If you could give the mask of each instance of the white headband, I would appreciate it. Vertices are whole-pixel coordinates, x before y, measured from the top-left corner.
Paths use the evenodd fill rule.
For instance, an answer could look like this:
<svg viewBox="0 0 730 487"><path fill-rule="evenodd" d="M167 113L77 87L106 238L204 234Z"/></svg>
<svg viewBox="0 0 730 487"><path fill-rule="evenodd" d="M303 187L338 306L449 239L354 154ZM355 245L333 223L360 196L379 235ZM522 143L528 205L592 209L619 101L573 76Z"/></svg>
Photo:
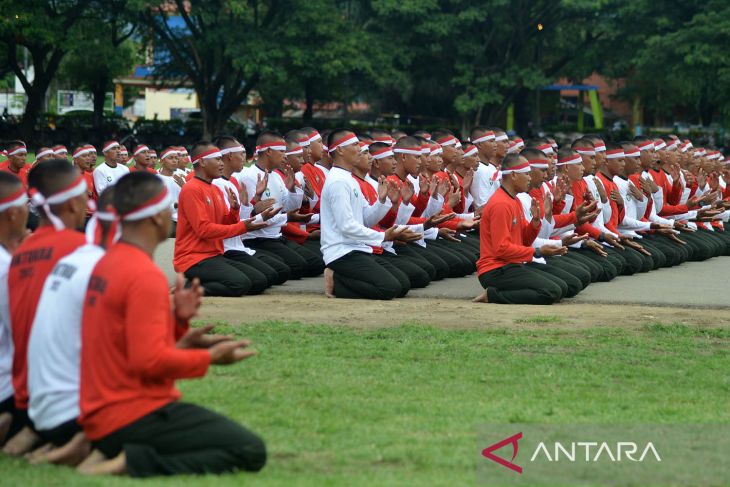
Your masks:
<svg viewBox="0 0 730 487"><path fill-rule="evenodd" d="M14 150L7 153L8 156L18 155L27 154L27 148L24 146L20 146L15 149Z"/></svg>
<svg viewBox="0 0 730 487"><path fill-rule="evenodd" d="M43 151L42 151L37 154L36 155L36 160L49 155L55 155L54 151L51 149L47 149Z"/></svg>
<svg viewBox="0 0 730 487"><path fill-rule="evenodd" d="M484 142L495 139L495 134L492 132L488 132L473 140L472 143L475 144L482 142Z"/></svg>
<svg viewBox="0 0 730 487"><path fill-rule="evenodd" d="M477 154L477 152L478 152L476 147L472 147L472 148L466 151L465 151L463 156L464 158L472 156Z"/></svg>
<svg viewBox="0 0 730 487"><path fill-rule="evenodd" d="M580 155L574 155L576 156L572 156L565 158L560 159L556 164L558 166L571 165L576 164L580 164L582 163L582 159Z"/></svg>
<svg viewBox="0 0 730 487"><path fill-rule="evenodd" d="M418 156L422 154L421 149L414 149L400 148L396 148L392 151L395 153L400 153L405 154L416 155Z"/></svg>
<svg viewBox="0 0 730 487"><path fill-rule="evenodd" d="M102 148L102 153L105 153L110 150L116 147L119 147L119 143L115 141L116 142L112 142Z"/></svg>
<svg viewBox="0 0 730 487"><path fill-rule="evenodd" d="M28 200L25 190L21 187L18 192L14 194L9 196L9 200L3 203L0 203L0 213L10 208L15 207L20 207L26 204Z"/></svg>
<svg viewBox="0 0 730 487"><path fill-rule="evenodd" d="M155 215L166 209L172 207L173 201L166 186L161 194L148 203L137 209L121 217L121 221L138 221Z"/></svg>
<svg viewBox="0 0 730 487"><path fill-rule="evenodd" d="M221 155L225 155L231 153L236 153L245 152L245 147L240 145L238 146L234 146L220 150Z"/></svg>
<svg viewBox="0 0 730 487"><path fill-rule="evenodd" d="M373 155L373 159L378 160L383 159L387 157L394 156L394 152L390 149L388 149L381 152L379 152Z"/></svg>
<svg viewBox="0 0 730 487"><path fill-rule="evenodd" d="M134 151L133 156L135 156L139 154L144 151L149 151L149 150L148 146L144 145L143 145L139 147Z"/></svg>
<svg viewBox="0 0 730 487"><path fill-rule="evenodd" d="M88 188L85 179L80 174L75 182L67 189L63 190L48 197L44 197L39 191L35 190L31 197L32 204L36 207L42 207L46 215L57 231L63 230L65 226L62 220L52 213L50 206L63 203L86 192Z"/></svg>
<svg viewBox="0 0 730 487"><path fill-rule="evenodd" d="M299 147L291 151L286 151L285 154L287 156L303 154L304 151L303 151L302 147Z"/></svg>
<svg viewBox="0 0 730 487"><path fill-rule="evenodd" d="M508 136L506 134L502 134L500 135L495 137L494 141L504 141L508 140Z"/></svg>

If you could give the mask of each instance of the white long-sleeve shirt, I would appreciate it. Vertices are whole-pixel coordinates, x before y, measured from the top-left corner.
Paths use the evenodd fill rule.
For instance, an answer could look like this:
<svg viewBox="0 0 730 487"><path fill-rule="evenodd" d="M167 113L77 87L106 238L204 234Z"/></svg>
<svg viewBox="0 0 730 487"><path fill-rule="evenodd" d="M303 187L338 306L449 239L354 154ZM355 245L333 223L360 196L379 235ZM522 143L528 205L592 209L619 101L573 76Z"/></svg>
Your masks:
<svg viewBox="0 0 730 487"><path fill-rule="evenodd" d="M181 187L179 185L172 176L168 176L158 173L158 177L161 178L173 199L174 202L172 208L172 220L177 223L178 217L178 207L179 195L181 191Z"/></svg>
<svg viewBox="0 0 730 487"><path fill-rule="evenodd" d="M372 246L382 246L384 234L370 228L384 217L391 205L388 199L384 203L376 202L372 207L362 193L358 184L349 171L332 166L322 190L320 206L320 215L321 233L320 237L321 249L325 264L332 262L354 251L372 253Z"/></svg>
<svg viewBox="0 0 730 487"><path fill-rule="evenodd" d="M474 208L484 206L501 184L501 173L495 166L486 163L480 162L474 174L473 181L470 189L470 193L473 198Z"/></svg>
<svg viewBox="0 0 730 487"><path fill-rule="evenodd" d="M281 176L276 171L269 172L267 187L261 197L262 200L272 198L276 200L275 204L283 206L282 213L269 220L267 227L244 234L242 239L265 238L277 239L282 236L281 229L287 222L286 212L297 210L302 206L303 192L298 186L292 193L287 189ZM256 184L259 177L263 178L265 174L264 170L254 164L233 175L241 185L245 185L247 193L251 199L256 193ZM250 205L250 200L246 206Z"/></svg>
<svg viewBox="0 0 730 487"><path fill-rule="evenodd" d="M239 213L240 220L244 220L249 218L253 210L253 205L247 205L240 201L240 197L238 189L230 180L221 177L213 180L212 184L220 189L224 196L223 200L230 211L230 203L227 196L227 189L231 190L238 201L240 206ZM249 255L254 255L256 251L244 245L240 235L224 239L223 238L224 252L233 250L247 253ZM261 215L258 215L256 221L259 222L262 220Z"/></svg>
<svg viewBox="0 0 730 487"><path fill-rule="evenodd" d="M614 176L613 181L616 185L624 201L624 218L618 224L618 228L622 234L627 234L634 237L641 237L635 232L640 231L649 231L652 223L641 221L646 210L647 199L644 195L641 201L637 201L632 195L629 190L632 183L627 179L622 178L618 176Z"/></svg>

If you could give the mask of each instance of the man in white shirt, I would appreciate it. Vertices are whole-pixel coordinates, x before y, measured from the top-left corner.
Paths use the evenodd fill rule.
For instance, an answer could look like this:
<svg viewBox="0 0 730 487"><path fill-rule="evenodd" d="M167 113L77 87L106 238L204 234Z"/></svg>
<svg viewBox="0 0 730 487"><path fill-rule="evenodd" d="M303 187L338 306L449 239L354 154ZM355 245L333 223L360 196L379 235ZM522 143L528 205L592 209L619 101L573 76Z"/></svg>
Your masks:
<svg viewBox="0 0 730 487"><path fill-rule="evenodd" d="M234 260L245 266L238 269L248 269L247 276L253 281L264 281L264 288L284 283L290 276L290 269L282 261L262 252L258 252L244 245L242 238L238 235L223 240L224 257ZM232 193L238 200L240 207L240 218L244 220L250 218L254 208L249 202L245 187L241 186L233 174L242 171L246 158L245 147L232 136L218 136L213 143L220 149L224 166L221 177L213 180L212 184L220 189L225 194ZM230 208L228 199L224 198L226 205Z"/></svg>
<svg viewBox="0 0 730 487"><path fill-rule="evenodd" d="M238 181L250 199L246 204L258 204L256 189L257 182L267 177L267 185L260 197L266 200L273 199L276 206L282 208L282 216L278 215L270 220L268 226L259 230L248 232L243 236L246 246L259 252L266 253L283 261L291 270L291 278L314 277L321 274L324 267L320 257L315 255L302 246L283 238L281 229L289 221L307 222L309 218L298 213L303 197L303 190L296 186L294 174L284 166L286 147L285 139L277 132L267 131L261 133L257 140L257 160L254 164L233 175Z"/></svg>
<svg viewBox="0 0 730 487"><path fill-rule="evenodd" d="M330 295L345 298L376 299L388 300L405 295L409 289L403 289L402 284L388 269L389 263L375 260L372 246L382 246L383 242L398 240L413 241L420 239L422 235L412 232L409 228L393 226L383 233L369 228L382 219L391 207L390 201L386 199L384 203L377 202L371 206L363 195L351 172L360 151L359 142L353 131L335 130L329 134L327 145L333 164L323 188L320 206L321 224L321 249L327 269L326 276L326 292Z"/></svg>
<svg viewBox="0 0 730 487"><path fill-rule="evenodd" d="M96 167L93 171L94 188L99 195L109 186L112 186L123 176L129 173L129 169L124 165L119 163L120 157L120 145L117 141L111 140L104 143L102 150L104 158L104 162Z"/></svg>
<svg viewBox="0 0 730 487"><path fill-rule="evenodd" d="M160 168L157 175L162 179L170 194L173 200L172 215L172 221L170 238L174 238L176 234L176 230L178 215L178 206L179 196L183 183L184 179L175 174L178 168L179 152L176 147L169 147L160 154Z"/></svg>
<svg viewBox="0 0 730 487"><path fill-rule="evenodd" d="M470 192L476 208L485 206L489 199L500 186L501 182L501 178L498 165L495 161L496 137L494 131L488 129L483 127L477 127L471 131L470 137L472 143L477 148L479 163L474 173L473 181L470 187Z"/></svg>
<svg viewBox="0 0 730 487"><path fill-rule="evenodd" d="M96 264L104 254L114 215L103 210L112 204L114 189L111 185L99 198L100 211L96 213L96 224L100 230L98 240L93 242L94 233L89 234L92 240L60 260L46 279L35 316L28 346L28 380L29 402L28 413L38 434L46 444L31 454L30 458L33 463L46 462L73 465L80 463L90 452L90 445L77 421L80 412L79 405L81 326L83 303L91 274Z"/></svg>
<svg viewBox="0 0 730 487"><path fill-rule="evenodd" d="M21 417L16 412L13 394L12 375L13 347L8 299L8 272L11 261L11 255L24 237L26 233L25 229L28 216L27 196L20 179L8 172L0 171L0 447L4 445L6 440L16 435L24 425Z"/></svg>

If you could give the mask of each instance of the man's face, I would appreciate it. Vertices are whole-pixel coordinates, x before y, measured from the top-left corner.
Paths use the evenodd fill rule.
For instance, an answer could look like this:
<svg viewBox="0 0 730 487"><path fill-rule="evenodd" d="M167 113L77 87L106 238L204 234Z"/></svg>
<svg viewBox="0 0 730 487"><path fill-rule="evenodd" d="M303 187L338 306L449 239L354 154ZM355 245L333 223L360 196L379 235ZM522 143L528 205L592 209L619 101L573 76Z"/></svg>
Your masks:
<svg viewBox="0 0 730 487"><path fill-rule="evenodd" d="M595 173L596 162L596 158L594 155L586 154L580 154L582 159L582 165L584 170L584 174L591 175Z"/></svg>
<svg viewBox="0 0 730 487"><path fill-rule="evenodd" d="M157 155L155 154L149 154L149 166L153 168L156 166L157 160Z"/></svg>
<svg viewBox="0 0 730 487"><path fill-rule="evenodd" d="M36 162L40 162L56 158L56 156L52 153L49 154L44 156L36 159ZM50 149L44 147L39 149L39 153Z"/></svg>
<svg viewBox="0 0 730 487"><path fill-rule="evenodd" d="M183 169L181 170L187 169L188 165L190 162L190 158L187 154L183 155L178 154L178 159L177 161L178 169Z"/></svg>
<svg viewBox="0 0 730 487"><path fill-rule="evenodd" d="M551 180L555 177L556 171L556 157L552 156L549 156L547 160L548 166L548 168L545 175L546 180Z"/></svg>
<svg viewBox="0 0 730 487"><path fill-rule="evenodd" d="M272 149L266 150L266 155L271 165L271 169L282 169L285 159L285 153L286 152ZM280 145L286 145L282 140Z"/></svg>
<svg viewBox="0 0 730 487"><path fill-rule="evenodd" d="M290 155L286 156L286 163L291 167L294 172L298 172L305 160L304 153L300 154ZM241 168L243 165L241 163Z"/></svg>
<svg viewBox="0 0 730 487"><path fill-rule="evenodd" d="M315 163L321 160L322 156L323 148L322 141L319 139L311 142L309 146L311 163Z"/></svg>
<svg viewBox="0 0 730 487"><path fill-rule="evenodd" d="M421 167L421 156L412 154L401 154L403 157L403 165L406 172L408 174L415 177L420 173Z"/></svg>
<svg viewBox="0 0 730 487"><path fill-rule="evenodd" d="M509 140L502 140L498 141L495 141L495 158L500 161L504 158L507 152L509 145ZM506 135L503 133L498 133L497 136Z"/></svg>
<svg viewBox="0 0 730 487"><path fill-rule="evenodd" d="M476 154L462 158L462 167L466 170L468 171L470 169L476 170L477 167L479 163L479 159L477 154Z"/></svg>
<svg viewBox="0 0 730 487"><path fill-rule="evenodd" d="M222 158L221 156L213 158L207 158L201 159L198 163L201 167L206 178L207 179L215 179L222 176L224 167Z"/></svg>
<svg viewBox="0 0 730 487"><path fill-rule="evenodd" d="M531 167L530 174L530 188L536 188L541 187L542 183L546 181L546 176L547 170L533 167Z"/></svg>
<svg viewBox="0 0 730 487"><path fill-rule="evenodd" d="M302 147L303 152L301 156L302 156L302 163L310 163L312 162L311 149L311 144L306 145ZM301 168L301 163L300 166Z"/></svg>
<svg viewBox="0 0 730 487"><path fill-rule="evenodd" d="M394 156L389 156L379 159L373 161L373 165L377 168L381 175L387 176L392 175L395 171L396 160L395 160Z"/></svg>
<svg viewBox="0 0 730 487"><path fill-rule="evenodd" d="M21 169L25 166L27 153L23 153L19 154L13 155L8 156L8 164L17 171ZM15 149L16 148L10 148L9 152Z"/></svg>
<svg viewBox="0 0 730 487"><path fill-rule="evenodd" d="M635 157L626 157L625 162L624 171L626 176L639 172L641 167L639 158ZM631 149L634 150L636 149Z"/></svg>
<svg viewBox="0 0 730 487"><path fill-rule="evenodd" d="M104 154L105 161L106 160L114 163L118 162L119 155L119 151L120 152L118 147L114 147L112 148L107 150Z"/></svg>
<svg viewBox="0 0 730 487"><path fill-rule="evenodd" d="M179 156L175 153L172 153L161 159L161 164L162 168L169 172L173 172L177 169L178 161Z"/></svg>
<svg viewBox="0 0 730 487"><path fill-rule="evenodd" d="M531 180L531 172L517 173L513 173L507 174L513 178L514 186L515 190L519 193L524 192L528 192L530 188Z"/></svg>
<svg viewBox="0 0 730 487"><path fill-rule="evenodd" d="M576 181L582 179L585 173L585 169L583 164L569 164L565 166L565 171L568 177L572 181Z"/></svg>
<svg viewBox="0 0 730 487"><path fill-rule="evenodd" d="M87 169L85 170L89 171L92 171L96 164L97 159L97 155L95 151L93 151L89 153L84 155L85 160Z"/></svg>
<svg viewBox="0 0 730 487"><path fill-rule="evenodd" d="M441 157L443 162L447 165L452 165L458 161L458 152L455 145L447 145L442 147L443 151Z"/></svg>
<svg viewBox="0 0 730 487"><path fill-rule="evenodd" d="M369 155L367 151L361 152L357 156L353 165L354 168L360 173L364 175L370 171L371 165L371 161Z"/></svg>
<svg viewBox="0 0 730 487"><path fill-rule="evenodd" d="M143 150L136 155L134 157L136 164L142 167L147 168L150 164L150 159L149 154L147 150Z"/></svg>
<svg viewBox="0 0 730 487"><path fill-rule="evenodd" d="M625 167L625 161L623 157L618 158L606 159L606 166L608 173L612 176L620 175L625 175L624 171Z"/></svg>
<svg viewBox="0 0 730 487"><path fill-rule="evenodd" d="M124 151L119 151L116 162L119 164L124 164L127 162L128 156L128 152Z"/></svg>

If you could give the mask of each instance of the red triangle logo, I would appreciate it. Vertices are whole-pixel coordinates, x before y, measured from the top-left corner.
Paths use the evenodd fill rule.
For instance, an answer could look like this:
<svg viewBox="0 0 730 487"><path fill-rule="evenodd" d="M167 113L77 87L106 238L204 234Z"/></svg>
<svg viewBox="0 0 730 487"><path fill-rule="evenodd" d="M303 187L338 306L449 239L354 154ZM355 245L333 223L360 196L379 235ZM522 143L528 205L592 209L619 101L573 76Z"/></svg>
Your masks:
<svg viewBox="0 0 730 487"><path fill-rule="evenodd" d="M513 463L514 460L518 452L518 442L523 436L522 431L512 436L504 439L482 450L482 456L495 462L520 474L522 474L523 468ZM512 444L513 452L510 462L501 457L496 456L493 452L509 444Z"/></svg>

